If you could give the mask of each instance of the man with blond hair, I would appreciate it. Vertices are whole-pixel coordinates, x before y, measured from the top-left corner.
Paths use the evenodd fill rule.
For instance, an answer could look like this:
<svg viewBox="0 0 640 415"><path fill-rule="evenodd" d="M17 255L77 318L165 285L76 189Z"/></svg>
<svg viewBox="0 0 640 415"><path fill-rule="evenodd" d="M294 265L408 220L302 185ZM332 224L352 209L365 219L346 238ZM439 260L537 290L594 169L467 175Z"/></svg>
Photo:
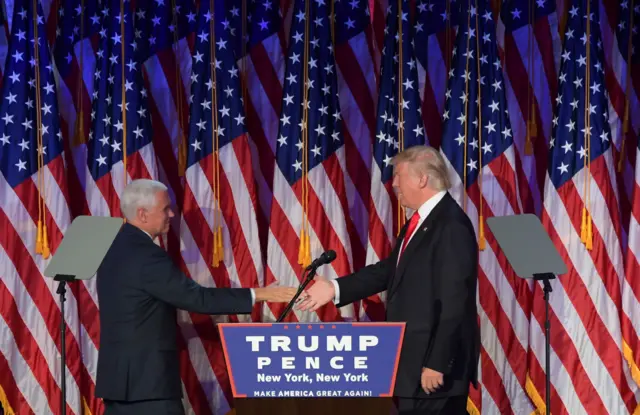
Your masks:
<svg viewBox="0 0 640 415"><path fill-rule="evenodd" d="M386 321L406 322L406 327L394 392L400 414L443 414L452 415L465 414L469 383L476 383L480 344L476 304L478 248L473 226L468 216L448 192L450 182L445 162L438 150L425 146L414 146L396 155L392 161L394 168L393 185L401 205L415 212L401 230L395 247L389 256L350 275L330 281L318 278L296 307L302 310L315 310L332 300L340 307L387 290Z"/></svg>

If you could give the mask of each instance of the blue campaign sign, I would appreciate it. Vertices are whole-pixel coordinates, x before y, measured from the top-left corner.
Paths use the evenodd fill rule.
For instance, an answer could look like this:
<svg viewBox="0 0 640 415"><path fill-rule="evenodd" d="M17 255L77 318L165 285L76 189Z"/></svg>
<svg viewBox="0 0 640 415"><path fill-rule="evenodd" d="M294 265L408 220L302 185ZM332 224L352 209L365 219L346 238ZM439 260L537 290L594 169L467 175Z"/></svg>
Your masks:
<svg viewBox="0 0 640 415"><path fill-rule="evenodd" d="M405 323L390 323L219 323L224 352L234 397L392 397L400 351L404 335Z"/></svg>

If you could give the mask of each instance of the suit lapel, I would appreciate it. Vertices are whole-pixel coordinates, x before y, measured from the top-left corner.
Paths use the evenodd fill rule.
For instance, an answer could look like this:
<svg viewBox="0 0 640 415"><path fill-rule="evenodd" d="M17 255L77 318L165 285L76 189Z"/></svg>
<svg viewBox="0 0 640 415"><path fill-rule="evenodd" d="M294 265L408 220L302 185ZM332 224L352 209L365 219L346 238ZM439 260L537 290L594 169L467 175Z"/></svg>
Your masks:
<svg viewBox="0 0 640 415"><path fill-rule="evenodd" d="M390 297L395 293L402 279L408 263L409 263L414 255L416 250L426 236L428 235L440 216L445 212L449 206L449 202L453 200L448 193L444 197L434 208L423 222L415 229L414 234L401 257L395 270L395 272L388 295ZM400 252L400 247L403 241L407 226L405 225L404 230L402 234L403 238L398 238L396 245L396 253L394 257L397 263L397 257Z"/></svg>
<svg viewBox="0 0 640 415"><path fill-rule="evenodd" d="M409 222L406 222L403 226L396 239L395 245L390 255L393 261L394 265L398 264L398 256L400 252L400 248L408 227ZM388 286L388 290L389 292L394 285L398 275L398 269L395 265L393 268L393 274L390 282Z"/></svg>

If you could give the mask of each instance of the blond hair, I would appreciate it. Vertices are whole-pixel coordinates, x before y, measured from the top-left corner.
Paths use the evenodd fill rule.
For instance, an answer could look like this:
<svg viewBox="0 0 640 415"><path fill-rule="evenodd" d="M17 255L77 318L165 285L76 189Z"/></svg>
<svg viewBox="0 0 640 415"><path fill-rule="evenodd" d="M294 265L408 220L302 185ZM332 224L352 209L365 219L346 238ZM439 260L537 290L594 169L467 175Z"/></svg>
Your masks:
<svg viewBox="0 0 640 415"><path fill-rule="evenodd" d="M449 189L451 185L446 164L444 159L440 152L432 147L420 145L416 145L404 150L393 157L391 164L396 166L400 163L407 163L413 169L415 173L425 175L431 179L429 186L435 190L440 191Z"/></svg>

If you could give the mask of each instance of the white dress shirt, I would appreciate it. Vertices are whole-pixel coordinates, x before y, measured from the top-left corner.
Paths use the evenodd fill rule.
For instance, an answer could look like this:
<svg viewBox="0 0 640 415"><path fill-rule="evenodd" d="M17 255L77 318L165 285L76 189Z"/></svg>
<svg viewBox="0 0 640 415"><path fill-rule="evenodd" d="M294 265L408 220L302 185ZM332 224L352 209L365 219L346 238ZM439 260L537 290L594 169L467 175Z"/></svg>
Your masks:
<svg viewBox="0 0 640 415"><path fill-rule="evenodd" d="M255 305L255 293L253 289L254 288L250 288L251 297L252 303L252 305ZM152 240L152 242L154 238L147 232L139 228L141 230L151 238Z"/></svg>
<svg viewBox="0 0 640 415"><path fill-rule="evenodd" d="M418 210L419 218L418 223L413 233L409 237L409 239L406 244L408 245L412 237L418 232L416 232L425 220L435 207L443 198L447 192L445 191L440 191L433 196L421 205ZM334 299L334 303L337 304L339 303L339 285L336 280L331 280L334 286L335 295ZM399 263L400 256L398 256L397 260Z"/></svg>

